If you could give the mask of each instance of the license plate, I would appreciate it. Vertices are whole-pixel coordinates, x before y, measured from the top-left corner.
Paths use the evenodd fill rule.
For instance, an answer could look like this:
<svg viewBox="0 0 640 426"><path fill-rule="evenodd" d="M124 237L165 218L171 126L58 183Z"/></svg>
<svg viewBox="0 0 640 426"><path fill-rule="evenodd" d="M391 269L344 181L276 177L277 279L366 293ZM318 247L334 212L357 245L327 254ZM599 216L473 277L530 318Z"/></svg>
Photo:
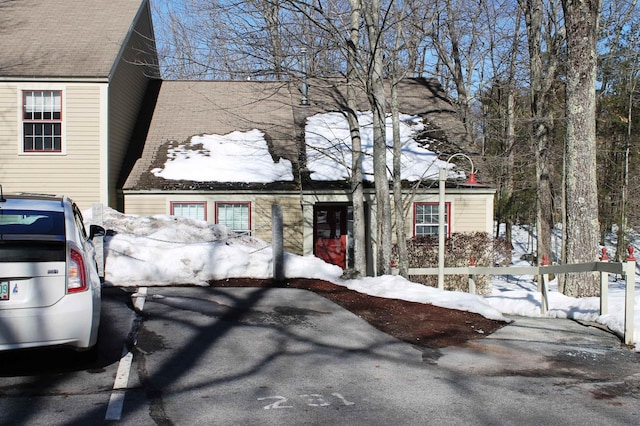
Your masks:
<svg viewBox="0 0 640 426"><path fill-rule="evenodd" d="M0 300L9 300L10 292L9 290L10 286L9 282L0 282Z"/></svg>

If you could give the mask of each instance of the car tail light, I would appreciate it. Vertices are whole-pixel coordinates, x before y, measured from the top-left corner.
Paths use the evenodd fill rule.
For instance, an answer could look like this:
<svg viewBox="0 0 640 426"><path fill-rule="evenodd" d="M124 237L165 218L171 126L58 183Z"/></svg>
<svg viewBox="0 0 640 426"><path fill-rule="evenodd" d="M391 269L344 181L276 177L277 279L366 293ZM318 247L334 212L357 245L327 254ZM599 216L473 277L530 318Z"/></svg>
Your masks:
<svg viewBox="0 0 640 426"><path fill-rule="evenodd" d="M81 253L73 249L70 249L70 254L67 269L67 293L75 293L85 291L87 288L84 261Z"/></svg>

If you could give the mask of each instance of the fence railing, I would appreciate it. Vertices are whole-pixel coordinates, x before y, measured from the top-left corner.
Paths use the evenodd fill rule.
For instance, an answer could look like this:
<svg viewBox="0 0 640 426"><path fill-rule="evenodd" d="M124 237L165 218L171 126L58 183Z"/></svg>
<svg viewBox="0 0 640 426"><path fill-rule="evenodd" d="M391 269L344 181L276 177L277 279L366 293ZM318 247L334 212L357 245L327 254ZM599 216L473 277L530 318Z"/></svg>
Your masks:
<svg viewBox="0 0 640 426"><path fill-rule="evenodd" d="M489 267L475 266L473 258L469 266L459 267L444 267L444 275L469 275L469 292L475 294L475 276L480 275L532 275L537 277L538 289L541 294L541 313L545 314L549 308L548 295L549 275L585 272L600 272L600 315L608 313L608 287L610 274L622 275L625 285L624 343L630 346L633 342L636 259L633 254L633 247L629 247L627 259L623 262L610 262L604 250L600 261L575 264L556 265L522 266ZM440 270L436 267L429 268L409 268L408 275L437 275Z"/></svg>

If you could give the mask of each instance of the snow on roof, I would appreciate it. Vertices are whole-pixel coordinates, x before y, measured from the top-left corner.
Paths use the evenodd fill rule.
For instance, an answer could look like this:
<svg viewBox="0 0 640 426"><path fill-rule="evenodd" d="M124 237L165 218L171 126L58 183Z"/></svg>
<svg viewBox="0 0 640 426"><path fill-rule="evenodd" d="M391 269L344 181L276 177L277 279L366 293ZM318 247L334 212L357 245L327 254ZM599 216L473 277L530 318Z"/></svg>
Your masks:
<svg viewBox="0 0 640 426"><path fill-rule="evenodd" d="M290 160L280 159L274 162L271 156L263 133L257 130L245 132L236 131L226 135L208 135L196 136L191 139L188 146L184 144L174 148L169 149L168 158L163 168L156 168L151 171L155 176L171 180L179 180L229 182L242 182L263 183L293 180L292 166Z"/></svg>
<svg viewBox="0 0 640 426"><path fill-rule="evenodd" d="M206 135L194 136L189 142L169 149L164 166L151 171L155 176L170 180L261 183L294 181L291 161L281 158L274 161L263 132L256 129L247 132L236 131L225 135ZM349 179L351 172L351 146L349 126L344 114L337 112L315 114L308 118L305 127L305 140L307 147L307 166L313 181L336 181ZM420 145L414 138L424 127L422 117L400 114L400 137L402 148L402 178L414 182L424 178L437 176L438 169L446 164L437 159L437 154ZM373 181L373 129L371 112L358 112L358 118L360 123L362 144L364 154L363 165L365 180ZM392 125L390 116L387 120L387 145L390 149L393 144ZM393 169L391 152L387 156L387 165L389 170Z"/></svg>
<svg viewBox="0 0 640 426"><path fill-rule="evenodd" d="M352 161L350 130L346 116L339 112L317 114L308 118L305 130L305 140L307 148L307 167L311 173L311 179L318 181L328 181L345 180L350 178ZM400 129L402 178L411 181L416 181L429 177L437 177L439 166L446 164L437 159L437 154L418 144L414 138L418 132L424 129L422 117L400 114ZM371 112L358 112L363 156L363 170L364 180L373 181L373 116ZM386 142L389 149L387 157L387 167L388 171L393 171L393 157L390 150L393 145L392 119L388 116L386 124Z"/></svg>

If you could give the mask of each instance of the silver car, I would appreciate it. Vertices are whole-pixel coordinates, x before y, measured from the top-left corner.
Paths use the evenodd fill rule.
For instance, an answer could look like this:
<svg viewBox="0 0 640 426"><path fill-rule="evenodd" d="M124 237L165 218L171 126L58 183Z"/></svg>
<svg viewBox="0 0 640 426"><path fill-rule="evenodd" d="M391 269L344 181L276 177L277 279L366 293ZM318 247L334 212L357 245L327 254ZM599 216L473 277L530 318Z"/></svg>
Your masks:
<svg viewBox="0 0 640 426"><path fill-rule="evenodd" d="M76 205L68 197L9 195L3 196L0 188L0 351L16 349L58 345L68 346L80 350L86 350L96 346L100 318L101 296L101 284L95 260L95 251L91 240L95 234L104 234L104 229L93 224L88 235L85 229L81 213Z"/></svg>

